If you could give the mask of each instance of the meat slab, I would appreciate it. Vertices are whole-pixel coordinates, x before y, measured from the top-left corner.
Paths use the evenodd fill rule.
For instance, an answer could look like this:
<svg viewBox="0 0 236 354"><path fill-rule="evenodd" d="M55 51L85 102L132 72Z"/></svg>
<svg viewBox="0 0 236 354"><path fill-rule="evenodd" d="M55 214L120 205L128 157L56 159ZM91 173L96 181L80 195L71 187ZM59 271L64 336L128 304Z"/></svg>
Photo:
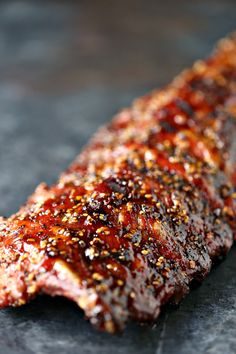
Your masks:
<svg viewBox="0 0 236 354"><path fill-rule="evenodd" d="M0 307L23 305L39 293L64 296L76 302L96 328L111 332L122 330L127 320L150 321L156 319L162 306L168 302L177 303L188 293L192 283L202 281L210 271L213 263L227 253L233 243L236 226L236 36L232 35L220 42L213 54L206 61L197 61L191 69L183 72L168 86L161 90L153 92L135 101L131 108L125 109L115 116L111 123L99 130L75 161L53 186L40 185L19 212L7 219L2 218L0 222Z"/></svg>

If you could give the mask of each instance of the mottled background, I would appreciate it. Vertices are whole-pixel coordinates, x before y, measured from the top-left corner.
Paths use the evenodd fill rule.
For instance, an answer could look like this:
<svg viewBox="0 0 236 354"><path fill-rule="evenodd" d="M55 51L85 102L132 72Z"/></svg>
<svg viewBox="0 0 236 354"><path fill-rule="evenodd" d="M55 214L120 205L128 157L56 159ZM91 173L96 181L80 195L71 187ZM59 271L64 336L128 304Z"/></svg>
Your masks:
<svg viewBox="0 0 236 354"><path fill-rule="evenodd" d="M119 108L130 104L134 97L166 83L183 68L191 64L193 60L208 55L216 40L236 28L236 1L184 0L170 1L142 0L14 1L0 1L0 215L7 216L16 211L40 181L54 182L59 174L72 160L99 125L108 121ZM67 300L42 297L19 309L8 309L0 312L0 354L54 353L109 354L117 353L122 354L189 354L193 353L204 354L236 353L236 261L235 246L226 260L216 268L202 286L194 290L178 308L167 308L154 326L129 325L123 336L111 336L95 332L83 318L83 313Z"/></svg>

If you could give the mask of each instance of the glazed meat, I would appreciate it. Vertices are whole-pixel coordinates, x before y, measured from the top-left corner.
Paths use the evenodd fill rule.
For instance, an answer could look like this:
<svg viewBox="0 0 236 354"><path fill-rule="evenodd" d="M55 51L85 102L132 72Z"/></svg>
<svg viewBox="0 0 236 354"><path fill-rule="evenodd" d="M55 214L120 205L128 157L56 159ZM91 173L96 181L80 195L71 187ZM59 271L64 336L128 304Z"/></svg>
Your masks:
<svg viewBox="0 0 236 354"><path fill-rule="evenodd" d="M213 54L205 61L197 61L192 68L182 73L168 86L135 101L131 108L121 111L110 124L100 129L75 161L53 186L40 185L24 206L12 217L0 221L0 307L23 305L39 293L64 296L76 302L95 326L110 333L123 329L128 319L147 321L157 319L161 306L168 302L178 302L187 294L192 283L202 281L216 260L226 254L232 245L236 227L236 192L236 35L221 41Z"/></svg>

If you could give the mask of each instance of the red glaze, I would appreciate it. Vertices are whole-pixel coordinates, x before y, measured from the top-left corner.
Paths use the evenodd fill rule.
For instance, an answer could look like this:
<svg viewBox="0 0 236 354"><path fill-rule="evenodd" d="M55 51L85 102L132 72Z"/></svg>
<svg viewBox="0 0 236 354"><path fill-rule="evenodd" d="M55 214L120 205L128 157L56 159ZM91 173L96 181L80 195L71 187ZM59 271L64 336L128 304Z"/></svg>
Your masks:
<svg viewBox="0 0 236 354"><path fill-rule="evenodd" d="M208 60L196 63L193 68L181 74L165 89L150 94L136 101L131 108L120 112L108 126L102 128L70 167L60 178L57 184L51 187L40 185L34 194L18 213L0 223L0 307L22 305L40 292L65 296L77 302L94 325L101 329L111 332L122 329L128 319L153 320L158 316L161 306L169 301L178 302L188 291L193 280L202 280L208 273L215 259L226 253L232 245L236 227L235 217L236 209L235 199L236 129L236 38L232 37L221 41L216 51Z"/></svg>

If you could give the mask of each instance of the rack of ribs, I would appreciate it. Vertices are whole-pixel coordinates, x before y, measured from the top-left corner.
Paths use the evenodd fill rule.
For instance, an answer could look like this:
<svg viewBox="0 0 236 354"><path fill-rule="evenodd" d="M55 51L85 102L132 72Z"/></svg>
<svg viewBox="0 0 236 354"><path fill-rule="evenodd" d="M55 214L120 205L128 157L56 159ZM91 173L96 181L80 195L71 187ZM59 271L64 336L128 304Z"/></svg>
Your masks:
<svg viewBox="0 0 236 354"><path fill-rule="evenodd" d="M168 302L177 303L188 293L193 282L200 282L206 277L215 261L225 255L232 246L236 228L236 48L236 34L220 41L212 55L206 61L197 61L191 69L185 71L175 78L172 83L163 89L151 93L135 101L131 107L123 110L113 118L112 122L98 131L87 146L53 186L40 185L19 212L7 219L1 217L0 226L0 307L23 305L40 293L64 296L76 302L95 327L112 333L123 329L128 320L153 321L158 317L161 307Z"/></svg>

